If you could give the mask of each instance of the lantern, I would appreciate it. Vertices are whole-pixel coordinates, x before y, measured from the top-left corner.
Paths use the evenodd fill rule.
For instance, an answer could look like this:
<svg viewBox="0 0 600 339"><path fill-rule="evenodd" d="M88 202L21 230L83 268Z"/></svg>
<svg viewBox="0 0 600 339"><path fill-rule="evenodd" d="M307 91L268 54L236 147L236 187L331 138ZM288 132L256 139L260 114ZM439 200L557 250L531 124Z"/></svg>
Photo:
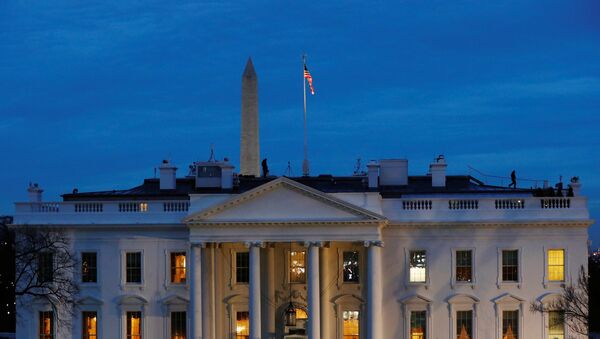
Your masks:
<svg viewBox="0 0 600 339"><path fill-rule="evenodd" d="M285 311L285 322L286 326L296 326L296 310L292 303L291 301Z"/></svg>

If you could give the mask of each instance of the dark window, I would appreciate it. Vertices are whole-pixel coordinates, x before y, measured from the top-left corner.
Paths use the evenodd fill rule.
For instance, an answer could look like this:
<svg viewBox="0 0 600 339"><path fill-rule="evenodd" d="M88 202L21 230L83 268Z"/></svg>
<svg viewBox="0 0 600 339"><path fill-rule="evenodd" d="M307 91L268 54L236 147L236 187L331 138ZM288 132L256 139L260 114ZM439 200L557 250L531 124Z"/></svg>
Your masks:
<svg viewBox="0 0 600 339"><path fill-rule="evenodd" d="M39 339L54 339L54 320L52 311L47 311L45 312L39 312Z"/></svg>
<svg viewBox="0 0 600 339"><path fill-rule="evenodd" d="M235 270L236 268L236 283L249 283L249 252L237 252L236 255Z"/></svg>
<svg viewBox="0 0 600 339"><path fill-rule="evenodd" d="M427 338L426 327L426 311L412 311L410 317L410 321L411 325L410 330L410 339L423 339Z"/></svg>
<svg viewBox="0 0 600 339"><path fill-rule="evenodd" d="M468 250L462 250L460 251L456 251L456 282L472 282L472 251Z"/></svg>
<svg viewBox="0 0 600 339"><path fill-rule="evenodd" d="M53 279L53 253L47 252L38 254L38 282L40 283L51 282Z"/></svg>
<svg viewBox="0 0 600 339"><path fill-rule="evenodd" d="M186 312L171 312L171 339L186 339Z"/></svg>
<svg viewBox="0 0 600 339"><path fill-rule="evenodd" d="M97 312L89 312L85 311L87 312L82 312L82 339L97 339Z"/></svg>
<svg viewBox="0 0 600 339"><path fill-rule="evenodd" d="M171 283L182 284L186 282L186 252L174 252L170 254L171 278Z"/></svg>
<svg viewBox="0 0 600 339"><path fill-rule="evenodd" d="M503 250L502 253L502 281L510 281L519 282L518 268L519 270L518 263L518 250Z"/></svg>
<svg viewBox="0 0 600 339"><path fill-rule="evenodd" d="M126 326L127 334L127 339L142 339L142 317L141 312L137 312L127 312L126 315L127 328Z"/></svg>
<svg viewBox="0 0 600 339"><path fill-rule="evenodd" d="M126 255L126 283L141 283L142 272L141 261L141 252L127 252Z"/></svg>
<svg viewBox="0 0 600 339"><path fill-rule="evenodd" d="M220 178L221 176L221 167L217 166L198 166L197 170L197 176L200 177L215 177Z"/></svg>
<svg viewBox="0 0 600 339"><path fill-rule="evenodd" d="M81 268L82 272L82 283L93 283L97 282L97 254L94 252L84 252L81 254L82 266Z"/></svg>
<svg viewBox="0 0 600 339"><path fill-rule="evenodd" d="M519 311L515 310L516 311L503 311L502 326L502 334L503 338L518 339L519 337L519 323L518 319L519 315Z"/></svg>
<svg viewBox="0 0 600 339"><path fill-rule="evenodd" d="M356 283L359 282L359 252L355 251L349 251L347 252L343 252L343 282L352 282Z"/></svg>
<svg viewBox="0 0 600 339"><path fill-rule="evenodd" d="M473 311L456 311L456 331L457 339L472 338L472 327Z"/></svg>

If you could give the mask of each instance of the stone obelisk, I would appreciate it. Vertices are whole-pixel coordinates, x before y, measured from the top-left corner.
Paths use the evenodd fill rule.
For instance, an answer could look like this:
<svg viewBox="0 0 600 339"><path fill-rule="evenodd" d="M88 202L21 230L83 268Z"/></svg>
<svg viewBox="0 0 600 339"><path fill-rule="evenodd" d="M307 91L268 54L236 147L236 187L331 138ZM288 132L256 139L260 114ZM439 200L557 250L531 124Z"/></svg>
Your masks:
<svg viewBox="0 0 600 339"><path fill-rule="evenodd" d="M260 176L260 158L259 135L258 97L258 80L251 58L249 58L242 76L242 81L241 134L240 157L240 175L249 175Z"/></svg>

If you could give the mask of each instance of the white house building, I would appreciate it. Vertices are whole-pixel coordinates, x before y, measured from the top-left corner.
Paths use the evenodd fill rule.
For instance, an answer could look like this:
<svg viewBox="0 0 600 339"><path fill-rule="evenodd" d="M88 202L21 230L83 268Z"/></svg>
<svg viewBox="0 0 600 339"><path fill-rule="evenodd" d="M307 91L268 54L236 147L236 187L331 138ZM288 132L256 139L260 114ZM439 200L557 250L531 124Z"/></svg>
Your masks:
<svg viewBox="0 0 600 339"><path fill-rule="evenodd" d="M82 267L75 273L81 288L76 315L68 329L56 326L55 315L46 304L31 302L31 307L19 310L17 338L121 338L126 339L169 338L240 339L244 338L377 339L504 339L567 338L574 335L565 327L560 310L544 314L529 312L531 302L546 303L556 297L562 286L576 280L581 266L587 267L587 230L591 223L586 198L580 195L580 183L571 183L572 196L546 197L531 189L511 189L487 185L471 176L447 176L445 158L438 157L422 175L409 175L407 159L386 159L369 162L367 173L349 176L258 177L258 123L247 123L254 130L242 132L242 144L249 143L241 162L240 176L228 161L195 162L187 175L176 176L177 169L166 160L160 167L160 178L145 179L141 185L127 190L64 194L61 202L42 202L40 189L32 186L30 202L17 203L13 227L30 226L58 227L68 232ZM258 119L257 99L257 87L255 71L246 69L244 89L246 119Z"/></svg>

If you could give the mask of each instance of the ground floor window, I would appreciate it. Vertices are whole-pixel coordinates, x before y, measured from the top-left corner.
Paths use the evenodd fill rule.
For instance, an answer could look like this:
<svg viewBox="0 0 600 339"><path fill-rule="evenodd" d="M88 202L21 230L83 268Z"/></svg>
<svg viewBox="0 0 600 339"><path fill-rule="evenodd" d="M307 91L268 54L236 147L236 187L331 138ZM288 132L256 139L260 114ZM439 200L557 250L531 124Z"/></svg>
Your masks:
<svg viewBox="0 0 600 339"><path fill-rule="evenodd" d="M249 312L247 311L243 311L241 312L237 312L236 315L236 339L249 339L249 333L250 335L249 328Z"/></svg>
<svg viewBox="0 0 600 339"><path fill-rule="evenodd" d="M171 312L171 339L186 339L186 312L182 311L180 312Z"/></svg>
<svg viewBox="0 0 600 339"><path fill-rule="evenodd" d="M54 339L54 319L52 311L44 311L39 313L39 339Z"/></svg>
<svg viewBox="0 0 600 339"><path fill-rule="evenodd" d="M426 311L412 311L410 315L410 339L425 339L427 334L426 333Z"/></svg>
<svg viewBox="0 0 600 339"><path fill-rule="evenodd" d="M82 339L97 339L97 312L89 311L83 311L82 314Z"/></svg>
<svg viewBox="0 0 600 339"><path fill-rule="evenodd" d="M548 339L565 339L565 329L564 312L560 311L550 311L548 314Z"/></svg>
<svg viewBox="0 0 600 339"><path fill-rule="evenodd" d="M343 311L343 339L359 339L360 331L360 319L359 315L360 315L359 311Z"/></svg>
<svg viewBox="0 0 600 339"><path fill-rule="evenodd" d="M127 330L126 337L128 339L142 339L142 316L141 312L137 311L135 312L126 312L126 332Z"/></svg>
<svg viewBox="0 0 600 339"><path fill-rule="evenodd" d="M503 311L502 318L502 339L519 339L519 323L518 319L519 317L519 313L518 309L513 311Z"/></svg>
<svg viewBox="0 0 600 339"><path fill-rule="evenodd" d="M472 339L473 317L473 311L469 310L470 311L456 311L456 335L458 339Z"/></svg>

